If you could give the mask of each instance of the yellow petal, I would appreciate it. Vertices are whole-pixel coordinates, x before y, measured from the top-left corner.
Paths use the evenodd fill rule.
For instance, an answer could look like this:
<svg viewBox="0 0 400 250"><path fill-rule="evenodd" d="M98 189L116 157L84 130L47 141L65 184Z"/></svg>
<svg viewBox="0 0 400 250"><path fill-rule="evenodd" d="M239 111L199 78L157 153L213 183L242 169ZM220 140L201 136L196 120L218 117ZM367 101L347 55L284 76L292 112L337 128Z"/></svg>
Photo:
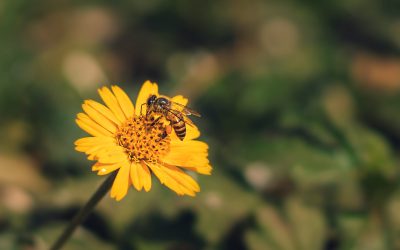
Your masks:
<svg viewBox="0 0 400 250"><path fill-rule="evenodd" d="M89 155L88 154L87 159L93 161L98 159L99 158L95 155Z"/></svg>
<svg viewBox="0 0 400 250"><path fill-rule="evenodd" d="M128 162L125 162L121 167L114 181L113 185L111 189L111 197L117 199L115 200L120 201L127 193L129 186L129 178L130 166Z"/></svg>
<svg viewBox="0 0 400 250"><path fill-rule="evenodd" d="M200 174L207 175L211 175L212 169L211 165L209 164L205 164L200 167L182 167L184 168L191 171L196 172Z"/></svg>
<svg viewBox="0 0 400 250"><path fill-rule="evenodd" d="M176 95L178 96L173 96L175 97L171 98L172 101L180 104L186 106L188 102L188 99L184 97L181 95Z"/></svg>
<svg viewBox="0 0 400 250"><path fill-rule="evenodd" d="M76 150L80 152L83 152L87 154L88 155L92 154L96 155L97 153L101 151L105 148L107 148L115 146L116 145L111 145L99 144L101 145L91 146L76 146L75 149Z"/></svg>
<svg viewBox="0 0 400 250"><path fill-rule="evenodd" d="M163 163L164 162L168 164L185 168L195 171L201 174L210 174L212 169L209 163L208 156L208 146L206 143L199 141L195 141L171 141L170 148L170 152L161 159Z"/></svg>
<svg viewBox="0 0 400 250"><path fill-rule="evenodd" d="M104 116L108 118L110 120L117 125L121 125L119 124L121 123L111 111L110 109L103 105L95 101L91 100L86 100L84 103L90 106L95 109Z"/></svg>
<svg viewBox="0 0 400 250"><path fill-rule="evenodd" d="M161 183L169 188L175 192L179 195L185 195L183 194L188 193L193 194L188 190L187 190L183 187L172 178L171 178L164 172L159 169L155 168L154 166L150 166L152 170Z"/></svg>
<svg viewBox="0 0 400 250"><path fill-rule="evenodd" d="M101 132L102 136L112 136L113 134L109 131L105 129L105 128L101 126L92 119L87 115L84 113L78 113L77 118L84 123L89 126L100 132Z"/></svg>
<svg viewBox="0 0 400 250"><path fill-rule="evenodd" d="M151 175L150 171L147 166L143 163L132 163L131 166L131 170L130 175L131 177L131 181L134 187L139 191L141 191L143 187L147 193L151 188Z"/></svg>
<svg viewBox="0 0 400 250"><path fill-rule="evenodd" d="M92 166L92 171L98 171L97 175L106 175L120 168L122 164L118 163L119 164L105 164L97 163Z"/></svg>
<svg viewBox="0 0 400 250"><path fill-rule="evenodd" d="M79 119L77 119L75 120L77 124L80 128L88 133L93 136L104 136L104 134L100 131L96 129L91 126L88 125Z"/></svg>
<svg viewBox="0 0 400 250"><path fill-rule="evenodd" d="M78 151L82 152L86 152L90 151L94 148L108 147L111 146L116 145L113 138L109 137L83 137L85 138L81 138L76 141L75 142L76 147L74 148Z"/></svg>
<svg viewBox="0 0 400 250"><path fill-rule="evenodd" d="M200 187L195 180L184 172L178 168L173 166L163 166L156 164L145 162L151 169L160 181L160 182L168 187L179 195L184 195L195 196L195 193L200 191Z"/></svg>
<svg viewBox="0 0 400 250"><path fill-rule="evenodd" d="M197 182L189 175L183 171L179 168L171 165L164 164L164 171L168 173L171 177L175 179L182 185L196 192L200 192L200 188Z"/></svg>
<svg viewBox="0 0 400 250"><path fill-rule="evenodd" d="M141 167L139 169L138 173L140 177L142 180L143 186L146 192L148 192L151 188L151 174L149 169L144 162L141 162Z"/></svg>
<svg viewBox="0 0 400 250"><path fill-rule="evenodd" d="M114 139L111 137L84 137L77 140L76 140L74 144L77 146L94 146L100 144L105 144L114 143Z"/></svg>
<svg viewBox="0 0 400 250"><path fill-rule="evenodd" d="M129 118L133 116L134 114L134 107L130 99L126 93L120 88L117 86L112 86L112 90L115 96L118 101L121 108L124 113L126 118Z"/></svg>
<svg viewBox="0 0 400 250"><path fill-rule="evenodd" d="M186 136L184 140L186 141L195 139L199 137L200 136L200 132L198 128L194 124L191 126L186 126Z"/></svg>
<svg viewBox="0 0 400 250"><path fill-rule="evenodd" d="M116 133L115 132L117 128L116 125L107 118L105 117L100 113L96 110L90 106L86 104L83 104L82 107L88 116L98 124L112 133Z"/></svg>
<svg viewBox="0 0 400 250"><path fill-rule="evenodd" d="M143 105L141 104L145 104L150 95L159 95L158 92L158 85L155 83L151 83L150 81L146 81L142 86L139 92L136 102L136 108L135 112L137 116L140 116L142 114L140 113L141 111L143 115L144 114L146 113L146 105L141 106Z"/></svg>
<svg viewBox="0 0 400 250"><path fill-rule="evenodd" d="M95 155L98 157L98 161L105 164L118 163L123 162L127 160L127 156L125 153L121 152L102 152Z"/></svg>
<svg viewBox="0 0 400 250"><path fill-rule="evenodd" d="M125 153L124 148L113 143L109 144L103 144L95 146L88 150L87 151L86 153L89 154L96 152L101 155L111 153Z"/></svg>
<svg viewBox="0 0 400 250"><path fill-rule="evenodd" d="M136 163L132 163L131 166L130 175L131 181L134 187L140 192L143 186L142 181L139 175L138 170L141 167L140 164Z"/></svg>
<svg viewBox="0 0 400 250"><path fill-rule="evenodd" d="M124 122L126 119L126 118L122 110L121 109L119 104L116 98L113 94L107 87L104 87L98 90L98 91L101 97L106 104L114 114L116 117L120 122Z"/></svg>
<svg viewBox="0 0 400 250"><path fill-rule="evenodd" d="M193 152L198 152L207 153L208 149L208 147L207 143L201 141L195 140L191 140L187 141L171 141L171 152L173 147L174 150L188 150Z"/></svg>

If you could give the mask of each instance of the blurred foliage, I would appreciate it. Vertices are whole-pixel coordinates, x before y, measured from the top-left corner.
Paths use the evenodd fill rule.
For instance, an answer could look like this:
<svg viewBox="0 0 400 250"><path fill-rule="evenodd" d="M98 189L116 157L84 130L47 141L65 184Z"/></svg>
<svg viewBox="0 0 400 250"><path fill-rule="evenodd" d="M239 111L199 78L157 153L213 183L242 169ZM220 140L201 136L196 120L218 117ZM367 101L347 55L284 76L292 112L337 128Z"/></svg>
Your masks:
<svg viewBox="0 0 400 250"><path fill-rule="evenodd" d="M400 105L400 2L395 0L285 1L241 0L201 1L131 1L1 0L0 8L0 249L44 249L52 243L65 225L94 191L103 179L90 172L90 164L83 155L73 151L73 141L85 134L73 123L83 99L99 99L95 91L99 86L118 83L134 98L142 82L147 79L158 82L163 93L169 94L182 93L190 98L191 106L204 115L198 121L203 139L210 144L210 158L215 171L211 177L197 176L203 190L196 198L178 197L155 181L150 193L132 191L121 203L105 198L75 234L65 249L302 249L400 249L400 189L399 185Z"/></svg>

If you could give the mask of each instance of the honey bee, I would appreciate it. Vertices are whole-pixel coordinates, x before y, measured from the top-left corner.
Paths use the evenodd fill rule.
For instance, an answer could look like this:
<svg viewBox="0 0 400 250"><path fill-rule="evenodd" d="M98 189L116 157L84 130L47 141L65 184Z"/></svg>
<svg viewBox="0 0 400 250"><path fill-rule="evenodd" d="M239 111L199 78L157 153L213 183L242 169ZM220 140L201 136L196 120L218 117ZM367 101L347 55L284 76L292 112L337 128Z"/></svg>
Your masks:
<svg viewBox="0 0 400 250"><path fill-rule="evenodd" d="M175 133L182 142L186 135L186 125L194 126L190 119L186 117L191 114L198 117L202 116L199 113L181 104L172 101L166 97L158 97L155 95L151 95L147 100L145 104L147 106L146 117L149 117L152 113L160 115L152 124L154 124L162 117L163 117L170 122L170 126L174 129ZM167 133L171 133L171 128L166 128Z"/></svg>

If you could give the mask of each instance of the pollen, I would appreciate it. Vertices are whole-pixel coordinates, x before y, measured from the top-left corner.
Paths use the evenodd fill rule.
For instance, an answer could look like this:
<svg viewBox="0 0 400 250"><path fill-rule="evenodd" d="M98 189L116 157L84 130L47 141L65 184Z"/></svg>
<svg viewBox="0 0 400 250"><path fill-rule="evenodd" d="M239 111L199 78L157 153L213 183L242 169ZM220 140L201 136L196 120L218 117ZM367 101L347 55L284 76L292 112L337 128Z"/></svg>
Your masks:
<svg viewBox="0 0 400 250"><path fill-rule="evenodd" d="M115 134L116 139L118 144L124 148L131 162L138 162L142 161L157 162L159 158L165 155L169 152L171 139L166 132L165 125L161 120L155 122L153 117L148 121L144 116L140 116L129 119L119 126Z"/></svg>

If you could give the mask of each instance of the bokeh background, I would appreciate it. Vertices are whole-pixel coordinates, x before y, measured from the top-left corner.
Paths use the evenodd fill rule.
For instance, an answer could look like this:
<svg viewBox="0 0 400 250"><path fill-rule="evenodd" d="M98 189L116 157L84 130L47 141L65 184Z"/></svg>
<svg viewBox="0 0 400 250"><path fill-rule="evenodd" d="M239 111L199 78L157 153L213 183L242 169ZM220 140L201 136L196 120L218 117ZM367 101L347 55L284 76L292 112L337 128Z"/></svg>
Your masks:
<svg viewBox="0 0 400 250"><path fill-rule="evenodd" d="M106 196L64 249L248 249L252 250L387 249L400 249L400 2L396 0L330 0L326 1L258 0L187 1L183 0L121 1L92 0L84 1L50 0L0 0L0 249L44 249L52 243L67 223L104 179L89 171L91 164L83 154L74 151L73 141L85 134L73 122L83 100L90 98L99 100L96 89L103 85L118 84L134 99L142 82L148 79L159 83L162 94L183 94L190 98L190 106L204 115L195 120L201 129L202 139L210 144L210 159L214 168L213 176L197 176L203 191L195 198L179 197L155 180L150 193L132 191L119 203Z"/></svg>

